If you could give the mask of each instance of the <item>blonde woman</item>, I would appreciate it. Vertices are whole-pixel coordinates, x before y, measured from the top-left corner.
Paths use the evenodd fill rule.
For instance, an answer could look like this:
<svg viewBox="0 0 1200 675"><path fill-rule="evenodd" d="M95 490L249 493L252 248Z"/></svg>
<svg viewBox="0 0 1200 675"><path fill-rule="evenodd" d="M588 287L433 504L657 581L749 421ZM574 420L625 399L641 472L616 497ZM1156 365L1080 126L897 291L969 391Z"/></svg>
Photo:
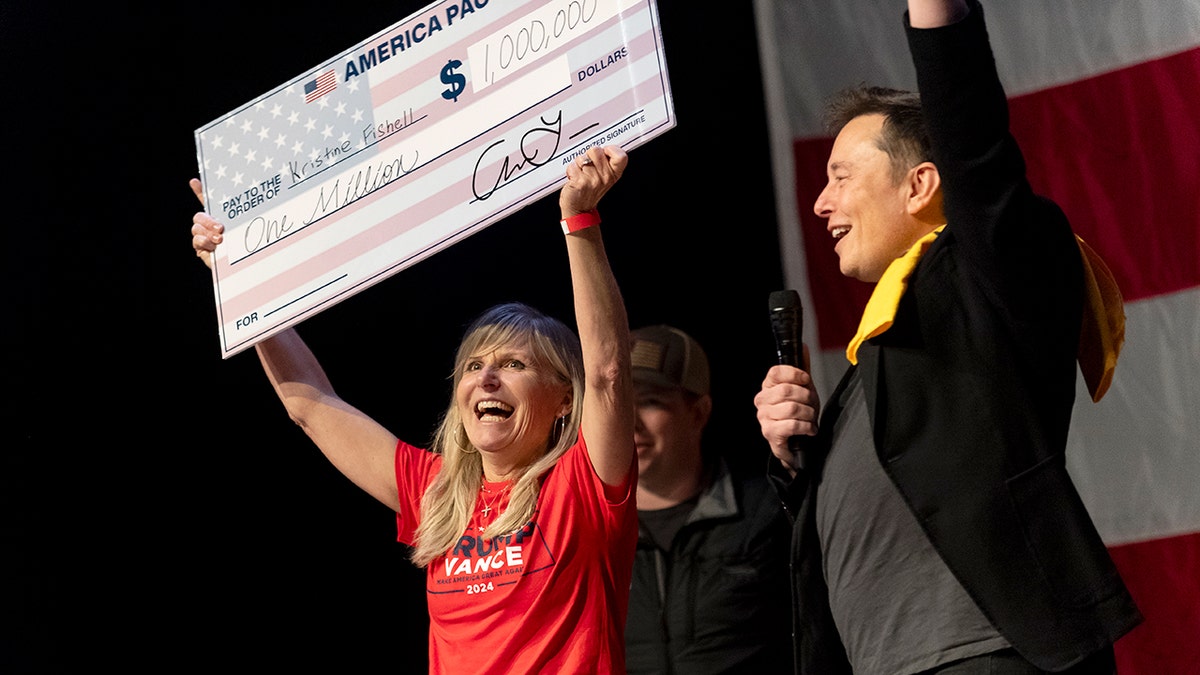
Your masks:
<svg viewBox="0 0 1200 675"><path fill-rule="evenodd" d="M578 337L563 323L519 302L489 309L469 327L456 355L451 399L430 449L413 447L338 397L318 362L294 329L255 345L263 368L290 416L344 475L397 513L398 540L413 547L412 562L427 569L430 671L434 673L624 673L624 626L636 536L634 420L626 311L603 246L596 206L626 168L627 156L618 146L595 148L568 166L559 201L566 233ZM223 226L202 211L192 219L193 248L207 265L222 238ZM193 190L201 196L199 181L192 180Z"/></svg>

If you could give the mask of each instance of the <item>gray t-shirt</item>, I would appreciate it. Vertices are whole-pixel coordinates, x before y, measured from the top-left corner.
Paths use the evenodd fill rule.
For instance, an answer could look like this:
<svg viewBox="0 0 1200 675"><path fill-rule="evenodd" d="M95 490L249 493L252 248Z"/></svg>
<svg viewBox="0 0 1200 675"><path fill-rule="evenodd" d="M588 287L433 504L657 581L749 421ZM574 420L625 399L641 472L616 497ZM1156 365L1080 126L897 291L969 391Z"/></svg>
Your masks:
<svg viewBox="0 0 1200 675"><path fill-rule="evenodd" d="M834 422L831 447L816 501L816 519L833 616L856 675L900 675L922 671L951 661L987 653L1008 646L937 554L901 495L882 468L876 454L862 385L857 370L840 398L842 411Z"/></svg>

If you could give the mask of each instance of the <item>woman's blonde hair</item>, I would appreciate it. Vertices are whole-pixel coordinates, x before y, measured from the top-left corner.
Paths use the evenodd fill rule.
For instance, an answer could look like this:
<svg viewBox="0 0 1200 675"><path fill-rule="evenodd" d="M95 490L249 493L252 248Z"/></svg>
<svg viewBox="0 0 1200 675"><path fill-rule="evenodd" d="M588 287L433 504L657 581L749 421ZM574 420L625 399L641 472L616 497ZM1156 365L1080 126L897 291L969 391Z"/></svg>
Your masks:
<svg viewBox="0 0 1200 675"><path fill-rule="evenodd" d="M423 496L421 504L421 523L416 532L411 561L423 567L452 549L468 525L482 485L483 469L479 453L467 437L454 397L468 358L506 344L522 344L529 347L537 364L549 367L562 383L571 387L571 413L557 420L548 433L547 451L519 476L514 483L507 508L482 534L486 537L495 537L515 531L527 523L534 513L539 491L540 479L577 440L582 407L584 378L580 345L577 335L562 322L522 303L506 303L488 309L469 326L457 352L452 377L451 400L434 435L432 450L443 455L443 467Z"/></svg>

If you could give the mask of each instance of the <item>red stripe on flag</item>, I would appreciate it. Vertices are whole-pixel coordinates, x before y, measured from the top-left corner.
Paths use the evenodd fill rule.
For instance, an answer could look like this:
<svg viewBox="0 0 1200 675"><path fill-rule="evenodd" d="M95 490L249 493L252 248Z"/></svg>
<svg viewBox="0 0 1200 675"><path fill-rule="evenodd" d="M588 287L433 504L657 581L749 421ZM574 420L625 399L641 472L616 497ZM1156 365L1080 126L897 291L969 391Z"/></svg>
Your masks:
<svg viewBox="0 0 1200 675"><path fill-rule="evenodd" d="M1167 674L1192 675L1200 673L1200 589L1200 577L1195 572L1200 569L1200 532L1185 535L1111 547L1109 551L1122 577L1147 620L1116 643L1117 670L1124 675L1152 675Z"/></svg>
<svg viewBox="0 0 1200 675"><path fill-rule="evenodd" d="M1011 99L1010 104L1013 133L1027 156L1029 180L1036 190L1056 200L1067 214L1075 230L1105 258L1127 302L1200 286L1200 47L1188 51Z"/></svg>

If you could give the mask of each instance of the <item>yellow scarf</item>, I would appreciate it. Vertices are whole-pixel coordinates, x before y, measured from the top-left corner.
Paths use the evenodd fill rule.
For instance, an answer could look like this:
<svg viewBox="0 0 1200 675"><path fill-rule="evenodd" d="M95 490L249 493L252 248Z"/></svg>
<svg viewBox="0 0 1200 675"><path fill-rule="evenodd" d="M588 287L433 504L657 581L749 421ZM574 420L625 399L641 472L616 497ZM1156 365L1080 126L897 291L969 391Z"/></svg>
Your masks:
<svg viewBox="0 0 1200 675"><path fill-rule="evenodd" d="M917 241L903 256L893 261L885 270L875 287L865 307L857 333L847 346L846 355L851 364L857 364L857 351L862 342L881 334L891 327L899 301L907 287L908 279L920 258L944 228L943 224Z"/></svg>
<svg viewBox="0 0 1200 675"><path fill-rule="evenodd" d="M1085 300L1078 355L1078 360L1086 384L1094 402L1098 402L1109 388L1125 336L1125 316L1123 308L1123 296L1105 261L1085 242L1076 236L1082 254L1085 290Z"/></svg>
<svg viewBox="0 0 1200 675"><path fill-rule="evenodd" d="M1093 401L1099 401L1109 388L1124 339L1125 319L1121 292L1105 262L1089 245L1077 236L1083 264L1085 300L1078 352L1078 362ZM847 347L846 355L851 364L857 364L857 351L862 342L885 332L892 324L899 301L906 289L909 278L918 261L946 225L942 225L920 239L901 257L892 262L882 275L866 305L856 334Z"/></svg>

